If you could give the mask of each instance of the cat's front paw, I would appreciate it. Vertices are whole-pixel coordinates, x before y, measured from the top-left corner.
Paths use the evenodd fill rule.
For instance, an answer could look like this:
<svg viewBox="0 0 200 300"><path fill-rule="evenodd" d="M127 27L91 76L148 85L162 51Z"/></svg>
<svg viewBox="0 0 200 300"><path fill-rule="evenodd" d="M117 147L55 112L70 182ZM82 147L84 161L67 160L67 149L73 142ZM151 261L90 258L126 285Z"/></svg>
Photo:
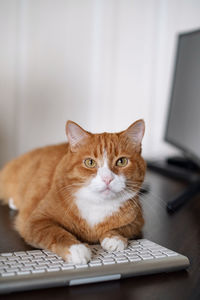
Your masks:
<svg viewBox="0 0 200 300"><path fill-rule="evenodd" d="M73 244L69 249L69 253L66 257L67 262L77 264L86 264L91 258L91 250L83 244Z"/></svg>
<svg viewBox="0 0 200 300"><path fill-rule="evenodd" d="M109 238L107 237L102 240L101 245L103 249L109 251L109 252L116 251L123 251L127 246L127 242L124 238L123 240L116 236Z"/></svg>

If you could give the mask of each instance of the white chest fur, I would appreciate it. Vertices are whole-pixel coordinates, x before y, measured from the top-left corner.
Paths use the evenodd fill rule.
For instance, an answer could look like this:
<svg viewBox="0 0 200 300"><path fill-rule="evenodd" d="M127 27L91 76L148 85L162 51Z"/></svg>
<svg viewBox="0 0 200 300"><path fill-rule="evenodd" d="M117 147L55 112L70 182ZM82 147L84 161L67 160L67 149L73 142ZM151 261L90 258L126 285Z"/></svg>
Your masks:
<svg viewBox="0 0 200 300"><path fill-rule="evenodd" d="M108 200L103 199L94 194L91 198L92 194L88 195L88 193L86 189L81 189L76 195L76 199L75 201L78 208L80 214L82 218L86 220L88 224L92 227L102 222L105 218L110 216L117 212L124 202L130 198L130 195L125 198L108 199Z"/></svg>

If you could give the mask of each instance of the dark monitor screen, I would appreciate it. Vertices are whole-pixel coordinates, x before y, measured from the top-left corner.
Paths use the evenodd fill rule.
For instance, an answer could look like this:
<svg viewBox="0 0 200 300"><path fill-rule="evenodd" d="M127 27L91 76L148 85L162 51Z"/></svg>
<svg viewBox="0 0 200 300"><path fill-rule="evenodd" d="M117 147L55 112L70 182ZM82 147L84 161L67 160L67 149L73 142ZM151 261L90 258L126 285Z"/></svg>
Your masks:
<svg viewBox="0 0 200 300"><path fill-rule="evenodd" d="M200 162L200 30L178 35L178 42L175 66L174 75L172 85L172 91L165 136L165 140L183 151L187 155Z"/></svg>

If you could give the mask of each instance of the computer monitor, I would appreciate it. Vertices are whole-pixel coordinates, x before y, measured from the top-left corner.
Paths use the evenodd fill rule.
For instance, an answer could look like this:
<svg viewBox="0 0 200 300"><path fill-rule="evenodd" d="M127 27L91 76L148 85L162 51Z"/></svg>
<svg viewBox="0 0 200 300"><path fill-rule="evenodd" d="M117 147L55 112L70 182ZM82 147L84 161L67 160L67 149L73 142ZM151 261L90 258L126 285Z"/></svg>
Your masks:
<svg viewBox="0 0 200 300"><path fill-rule="evenodd" d="M181 179L190 183L188 187L179 195L174 199L167 203L167 209L173 212L195 195L200 192L200 29L195 31L179 34L178 39L174 71L172 83L171 96L164 139L164 140L177 148L183 152L185 158L176 157L168 158L163 161L148 161L147 164L149 169L170 177L170 178Z"/></svg>
<svg viewBox="0 0 200 300"><path fill-rule="evenodd" d="M176 56L174 74L172 84L171 97L165 134L164 139L169 143L182 150L185 156L195 161L200 166L200 29L195 31L181 34L178 37L177 49Z"/></svg>

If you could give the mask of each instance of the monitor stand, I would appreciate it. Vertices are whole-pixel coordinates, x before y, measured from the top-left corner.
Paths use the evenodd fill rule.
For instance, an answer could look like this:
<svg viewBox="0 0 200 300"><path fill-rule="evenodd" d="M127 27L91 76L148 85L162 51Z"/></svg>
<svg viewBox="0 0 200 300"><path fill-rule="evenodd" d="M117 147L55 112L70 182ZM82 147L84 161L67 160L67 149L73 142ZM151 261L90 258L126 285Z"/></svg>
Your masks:
<svg viewBox="0 0 200 300"><path fill-rule="evenodd" d="M184 181L188 183L188 187L176 198L172 200L167 203L167 210L170 212L174 212L179 208L191 198L200 192L200 170L199 166L192 161L186 158L182 157L170 157L165 160L159 161L147 161L147 165L149 169L156 172L168 177Z"/></svg>

